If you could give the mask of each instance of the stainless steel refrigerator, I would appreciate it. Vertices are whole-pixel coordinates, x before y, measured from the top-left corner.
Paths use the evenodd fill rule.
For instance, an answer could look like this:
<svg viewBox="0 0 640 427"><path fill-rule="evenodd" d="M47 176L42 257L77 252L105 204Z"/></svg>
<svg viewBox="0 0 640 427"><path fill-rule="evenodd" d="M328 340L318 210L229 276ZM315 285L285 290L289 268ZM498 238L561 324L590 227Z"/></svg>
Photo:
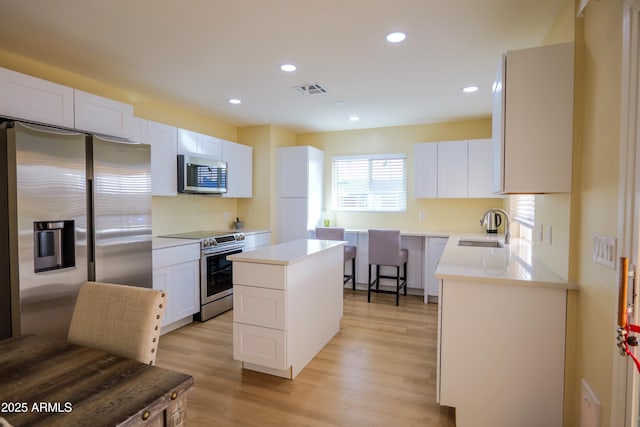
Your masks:
<svg viewBox="0 0 640 427"><path fill-rule="evenodd" d="M152 287L151 244L151 187L149 146L66 130L19 122L4 122L0 129L0 207L0 229L0 313L0 338L28 333L44 334L62 337L66 336L77 292L82 282L91 280L146 287Z"/></svg>

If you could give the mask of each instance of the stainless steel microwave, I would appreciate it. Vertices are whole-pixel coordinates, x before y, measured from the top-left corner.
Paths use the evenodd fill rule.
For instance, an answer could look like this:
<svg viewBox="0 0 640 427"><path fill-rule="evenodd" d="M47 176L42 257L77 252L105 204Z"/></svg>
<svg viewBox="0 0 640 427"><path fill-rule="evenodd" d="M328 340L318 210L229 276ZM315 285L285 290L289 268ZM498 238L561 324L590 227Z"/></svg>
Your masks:
<svg viewBox="0 0 640 427"><path fill-rule="evenodd" d="M204 157L192 155L178 155L178 162L177 167L178 173L177 180L179 193L206 194L221 194L227 192L227 163L220 161Z"/></svg>

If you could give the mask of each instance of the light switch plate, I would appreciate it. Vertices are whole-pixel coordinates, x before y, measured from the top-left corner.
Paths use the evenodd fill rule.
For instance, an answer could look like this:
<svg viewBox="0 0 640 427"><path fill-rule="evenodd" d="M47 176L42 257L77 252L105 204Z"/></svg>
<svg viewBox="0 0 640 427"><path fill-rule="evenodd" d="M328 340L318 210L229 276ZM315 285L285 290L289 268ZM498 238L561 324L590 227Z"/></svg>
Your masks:
<svg viewBox="0 0 640 427"><path fill-rule="evenodd" d="M612 268L616 268L616 255L617 239L614 237L595 234L593 236L593 262Z"/></svg>

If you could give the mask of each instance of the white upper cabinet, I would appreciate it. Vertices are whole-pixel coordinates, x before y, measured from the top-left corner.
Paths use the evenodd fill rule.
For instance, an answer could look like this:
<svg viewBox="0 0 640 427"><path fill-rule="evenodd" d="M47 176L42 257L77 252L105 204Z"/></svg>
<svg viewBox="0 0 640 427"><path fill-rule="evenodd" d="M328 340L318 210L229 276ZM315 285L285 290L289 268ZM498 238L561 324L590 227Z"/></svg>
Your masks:
<svg viewBox="0 0 640 427"><path fill-rule="evenodd" d="M495 165L493 190L500 193L550 193L571 192L573 126L574 43L566 43L506 52L503 56L494 87L493 110L492 122Z"/></svg>
<svg viewBox="0 0 640 427"><path fill-rule="evenodd" d="M438 143L419 143L414 146L414 158L415 198L436 198L438 194L437 192L438 188L437 172L438 158Z"/></svg>
<svg viewBox="0 0 640 427"><path fill-rule="evenodd" d="M160 123L148 121L148 141L151 147L152 196L177 196L177 131L176 127Z"/></svg>
<svg viewBox="0 0 640 427"><path fill-rule="evenodd" d="M68 87L6 69L0 67L0 115L20 119L70 128L74 128L74 90Z"/></svg>
<svg viewBox="0 0 640 427"><path fill-rule="evenodd" d="M449 197L454 198L462 198L467 197L467 168L468 164L467 149L467 141L453 141L455 142L438 143L438 197L445 198Z"/></svg>
<svg viewBox="0 0 640 427"><path fill-rule="evenodd" d="M211 136L183 129L177 129L178 147L178 154L199 154L217 160L222 160L222 140Z"/></svg>
<svg viewBox="0 0 640 427"><path fill-rule="evenodd" d="M492 152L492 139L486 139L484 140L474 140L468 141L468 176L467 197L474 198L489 198L496 197L492 190L493 159Z"/></svg>
<svg viewBox="0 0 640 427"><path fill-rule="evenodd" d="M145 144L149 144L148 139L148 120L133 116L130 129L130 134L129 138L131 141Z"/></svg>
<svg viewBox="0 0 640 427"><path fill-rule="evenodd" d="M151 145L151 159L152 193L153 196L177 196L177 128L169 125L134 117L132 124L132 132L130 140Z"/></svg>
<svg viewBox="0 0 640 427"><path fill-rule="evenodd" d="M424 143L419 143L414 146L414 160L415 198L494 198L498 196L492 192L492 140L471 140L469 141L455 141Z"/></svg>
<svg viewBox="0 0 640 427"><path fill-rule="evenodd" d="M222 140L222 160L228 164L228 191L222 195L222 197L231 198L252 198L252 147L230 141Z"/></svg>
<svg viewBox="0 0 640 427"><path fill-rule="evenodd" d="M133 108L131 105L78 90L74 90L75 114L75 128L79 130L130 139L133 117Z"/></svg>

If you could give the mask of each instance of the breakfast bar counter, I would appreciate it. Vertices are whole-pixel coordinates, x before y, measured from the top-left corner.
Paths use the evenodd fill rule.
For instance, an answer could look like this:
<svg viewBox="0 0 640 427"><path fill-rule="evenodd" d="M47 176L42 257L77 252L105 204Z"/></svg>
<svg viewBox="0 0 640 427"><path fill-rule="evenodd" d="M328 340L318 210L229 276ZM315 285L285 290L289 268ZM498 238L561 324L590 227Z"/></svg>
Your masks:
<svg viewBox="0 0 640 427"><path fill-rule="evenodd" d="M339 331L343 310L343 241L299 240L263 247L227 257L233 262L234 299L233 304L233 358L242 361L244 368L290 379L294 379L332 337Z"/></svg>

